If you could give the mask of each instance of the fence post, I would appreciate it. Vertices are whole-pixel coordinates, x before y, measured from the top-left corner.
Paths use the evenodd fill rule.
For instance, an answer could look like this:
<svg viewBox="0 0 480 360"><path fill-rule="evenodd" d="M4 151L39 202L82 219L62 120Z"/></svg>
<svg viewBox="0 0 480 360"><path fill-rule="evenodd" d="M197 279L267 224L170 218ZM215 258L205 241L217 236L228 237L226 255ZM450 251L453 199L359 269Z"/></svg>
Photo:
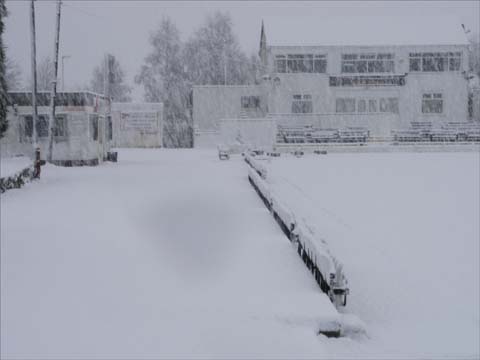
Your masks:
<svg viewBox="0 0 480 360"><path fill-rule="evenodd" d="M41 166L40 153L40 149L38 146L35 150L35 154L34 169L33 178L35 178L39 179L40 178Z"/></svg>

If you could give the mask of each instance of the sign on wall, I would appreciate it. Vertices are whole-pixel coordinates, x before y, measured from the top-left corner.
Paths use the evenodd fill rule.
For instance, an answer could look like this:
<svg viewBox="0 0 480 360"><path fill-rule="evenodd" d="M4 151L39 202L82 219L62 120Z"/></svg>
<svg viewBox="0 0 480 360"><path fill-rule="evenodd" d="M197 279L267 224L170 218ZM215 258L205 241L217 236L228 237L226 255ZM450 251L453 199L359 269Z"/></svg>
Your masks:
<svg viewBox="0 0 480 360"><path fill-rule="evenodd" d="M157 112L130 112L126 113L122 112L121 117L122 130L133 130L142 132L147 133L158 133L158 127Z"/></svg>

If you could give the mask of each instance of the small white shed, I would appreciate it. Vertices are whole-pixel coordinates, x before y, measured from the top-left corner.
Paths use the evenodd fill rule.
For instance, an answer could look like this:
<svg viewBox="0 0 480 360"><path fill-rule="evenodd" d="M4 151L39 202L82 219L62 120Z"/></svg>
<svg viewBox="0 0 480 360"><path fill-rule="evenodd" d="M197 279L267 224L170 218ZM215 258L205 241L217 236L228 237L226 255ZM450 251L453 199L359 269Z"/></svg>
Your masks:
<svg viewBox="0 0 480 360"><path fill-rule="evenodd" d="M56 101L55 132L54 137L52 158L54 163L67 166L78 165L96 165L106 159L112 140L112 124L109 112L109 102L104 96L90 92L63 92L57 94ZM9 92L8 123L8 130L0 141L1 156L4 157L24 155L33 158L34 149L37 145L41 151L41 158L46 159L48 150L49 142L50 92L38 92L37 97L38 120L33 125L33 116L32 97L30 92Z"/></svg>

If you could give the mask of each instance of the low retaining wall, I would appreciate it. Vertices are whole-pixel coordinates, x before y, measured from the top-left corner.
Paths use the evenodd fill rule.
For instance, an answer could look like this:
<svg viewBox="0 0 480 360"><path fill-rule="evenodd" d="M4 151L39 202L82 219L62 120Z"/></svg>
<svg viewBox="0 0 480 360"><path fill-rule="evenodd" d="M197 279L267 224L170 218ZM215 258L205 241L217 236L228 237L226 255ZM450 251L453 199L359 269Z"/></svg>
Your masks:
<svg viewBox="0 0 480 360"><path fill-rule="evenodd" d="M349 292L348 283L341 264L337 260L330 252L325 241L319 238L311 231L309 226L303 220L299 220L288 207L270 188L266 181L267 175L267 171L265 167L249 155L245 155L245 161L250 165L248 178L250 183L271 213L283 232L296 247L299 255L315 279L322 291L327 294L336 307L342 306L346 306L346 299Z"/></svg>

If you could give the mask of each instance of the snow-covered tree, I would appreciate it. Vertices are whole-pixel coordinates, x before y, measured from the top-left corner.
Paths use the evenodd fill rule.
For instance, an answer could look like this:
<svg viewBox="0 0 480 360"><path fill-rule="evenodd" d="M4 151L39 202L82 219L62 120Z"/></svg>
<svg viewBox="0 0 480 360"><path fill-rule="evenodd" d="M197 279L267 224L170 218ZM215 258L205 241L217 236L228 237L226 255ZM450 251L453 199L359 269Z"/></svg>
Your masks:
<svg viewBox="0 0 480 360"><path fill-rule="evenodd" d="M5 0L0 0L0 138L3 136L8 127L7 116L7 106L8 102L7 93L7 85L5 73L5 62L6 62L4 46L3 42L4 22L5 17L7 16L7 12L5 4Z"/></svg>
<svg viewBox="0 0 480 360"><path fill-rule="evenodd" d="M144 63L135 79L136 83L143 85L145 94L145 100L149 102L164 102L164 144L168 147L192 147L192 130L191 121L187 109L189 92L184 70L184 60L182 56L182 45L178 28L168 17L164 17L155 31L150 36L150 42L152 50L145 59Z"/></svg>
<svg viewBox="0 0 480 360"><path fill-rule="evenodd" d="M38 62L37 67L37 91L52 91L52 83L55 78L54 70L54 66L53 62L50 57L44 57ZM32 81L31 77L28 83L32 85ZM31 89L31 86L28 88Z"/></svg>
<svg viewBox="0 0 480 360"><path fill-rule="evenodd" d="M110 59L110 75L108 78L111 98L116 102L127 102L131 101L131 95L132 87L127 84L125 73L117 59L111 55L107 55ZM94 69L90 86L93 92L104 94L104 84L106 73L105 69L106 65L104 57L99 65Z"/></svg>
<svg viewBox="0 0 480 360"><path fill-rule="evenodd" d="M21 70L19 64L15 61L7 56L5 65L6 69L5 68L6 74L6 81L9 91L20 90L22 86L21 79L22 79Z"/></svg>
<svg viewBox="0 0 480 360"><path fill-rule="evenodd" d="M208 16L204 25L200 27L188 41L185 46L184 55L188 76L191 81L196 84L210 84L214 85L233 84L245 84L252 80L249 70L250 62L246 55L242 52L238 40L233 31L233 25L231 17L228 13L216 12L212 15Z"/></svg>

